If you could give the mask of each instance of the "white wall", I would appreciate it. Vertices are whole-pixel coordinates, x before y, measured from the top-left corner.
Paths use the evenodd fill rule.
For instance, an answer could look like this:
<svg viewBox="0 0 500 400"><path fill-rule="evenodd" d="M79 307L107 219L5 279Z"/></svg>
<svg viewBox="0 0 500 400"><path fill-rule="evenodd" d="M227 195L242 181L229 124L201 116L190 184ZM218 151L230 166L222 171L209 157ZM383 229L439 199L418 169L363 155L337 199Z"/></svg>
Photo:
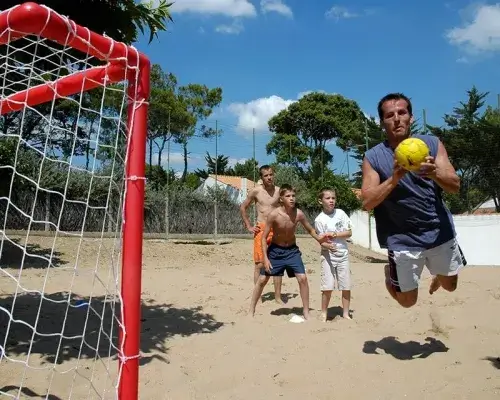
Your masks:
<svg viewBox="0 0 500 400"><path fill-rule="evenodd" d="M454 216L454 220L457 233L457 238L469 265L477 265L500 266L500 215L497 214L493 215L480 215ZM352 239L353 243L385 255L387 251L380 248L376 235L375 225L375 221L373 217L371 219L371 246L370 241L368 213L364 211L357 211L350 216L353 224L353 232Z"/></svg>

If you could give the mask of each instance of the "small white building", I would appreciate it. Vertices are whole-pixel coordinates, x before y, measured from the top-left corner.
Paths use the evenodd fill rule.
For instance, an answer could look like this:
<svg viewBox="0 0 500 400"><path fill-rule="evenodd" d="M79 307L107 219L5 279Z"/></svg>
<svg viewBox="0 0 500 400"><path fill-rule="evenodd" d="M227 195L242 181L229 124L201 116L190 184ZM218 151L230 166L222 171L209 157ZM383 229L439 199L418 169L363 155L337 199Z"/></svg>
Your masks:
<svg viewBox="0 0 500 400"><path fill-rule="evenodd" d="M204 181L195 191L203 194L207 194L209 188L215 188L216 184L219 188L225 190L230 200L237 204L241 204L247 197L247 193L258 184L244 177L221 175L217 175L217 183L214 174L210 174Z"/></svg>

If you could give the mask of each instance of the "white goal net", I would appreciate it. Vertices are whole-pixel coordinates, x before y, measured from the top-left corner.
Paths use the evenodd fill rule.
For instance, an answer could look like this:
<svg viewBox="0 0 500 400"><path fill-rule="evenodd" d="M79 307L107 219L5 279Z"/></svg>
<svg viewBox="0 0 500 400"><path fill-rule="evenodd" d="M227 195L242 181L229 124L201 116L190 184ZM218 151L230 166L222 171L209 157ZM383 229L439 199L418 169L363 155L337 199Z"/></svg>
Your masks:
<svg viewBox="0 0 500 400"><path fill-rule="evenodd" d="M146 124L149 89L149 61L134 49L91 32L43 6L27 3L0 13L0 397L12 398L77 399L137 399L140 320L140 301Z"/></svg>

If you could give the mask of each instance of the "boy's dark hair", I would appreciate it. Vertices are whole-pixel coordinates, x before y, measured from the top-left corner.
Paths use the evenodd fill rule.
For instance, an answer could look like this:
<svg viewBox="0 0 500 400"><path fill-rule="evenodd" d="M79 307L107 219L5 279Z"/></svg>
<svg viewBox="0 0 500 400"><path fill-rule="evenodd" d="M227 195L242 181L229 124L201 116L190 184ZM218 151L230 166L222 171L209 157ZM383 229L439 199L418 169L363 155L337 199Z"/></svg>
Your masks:
<svg viewBox="0 0 500 400"><path fill-rule="evenodd" d="M262 175L263 171L268 170L273 170L273 168L269 165L265 164L267 165L262 165L259 169L259 174L262 179Z"/></svg>
<svg viewBox="0 0 500 400"><path fill-rule="evenodd" d="M296 192L295 188L292 186L288 184L284 184L280 186L280 190L279 193L280 197L284 195L287 191Z"/></svg>
<svg viewBox="0 0 500 400"><path fill-rule="evenodd" d="M335 194L336 194L336 190L334 188L328 187L323 187L318 194L318 199L321 200L323 199L325 192L331 191L332 192Z"/></svg>
<svg viewBox="0 0 500 400"><path fill-rule="evenodd" d="M411 101L407 96L402 93L390 93L386 95L379 101L377 108L379 118L382 122L383 118L383 112L382 108L383 104L387 101L398 100L405 100L407 103L407 109L411 117L412 115L413 117L412 109L412 105Z"/></svg>

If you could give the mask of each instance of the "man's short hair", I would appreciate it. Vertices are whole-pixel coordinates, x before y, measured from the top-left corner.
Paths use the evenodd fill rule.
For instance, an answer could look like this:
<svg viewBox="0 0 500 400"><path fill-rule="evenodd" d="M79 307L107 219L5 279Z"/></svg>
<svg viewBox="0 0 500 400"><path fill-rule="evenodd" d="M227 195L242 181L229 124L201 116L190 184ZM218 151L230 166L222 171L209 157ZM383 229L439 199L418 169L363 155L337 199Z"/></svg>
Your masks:
<svg viewBox="0 0 500 400"><path fill-rule="evenodd" d="M407 96L402 93L390 93L386 95L379 101L377 108L379 118L382 122L383 118L383 111L382 107L385 102L390 101L405 100L407 103L407 109L411 117L412 115L413 117L412 109L412 105L411 101Z"/></svg>
<svg viewBox="0 0 500 400"><path fill-rule="evenodd" d="M262 177L263 171L269 170L273 170L273 168L269 165L265 164L267 165L262 165L259 169L259 173L260 177Z"/></svg>

